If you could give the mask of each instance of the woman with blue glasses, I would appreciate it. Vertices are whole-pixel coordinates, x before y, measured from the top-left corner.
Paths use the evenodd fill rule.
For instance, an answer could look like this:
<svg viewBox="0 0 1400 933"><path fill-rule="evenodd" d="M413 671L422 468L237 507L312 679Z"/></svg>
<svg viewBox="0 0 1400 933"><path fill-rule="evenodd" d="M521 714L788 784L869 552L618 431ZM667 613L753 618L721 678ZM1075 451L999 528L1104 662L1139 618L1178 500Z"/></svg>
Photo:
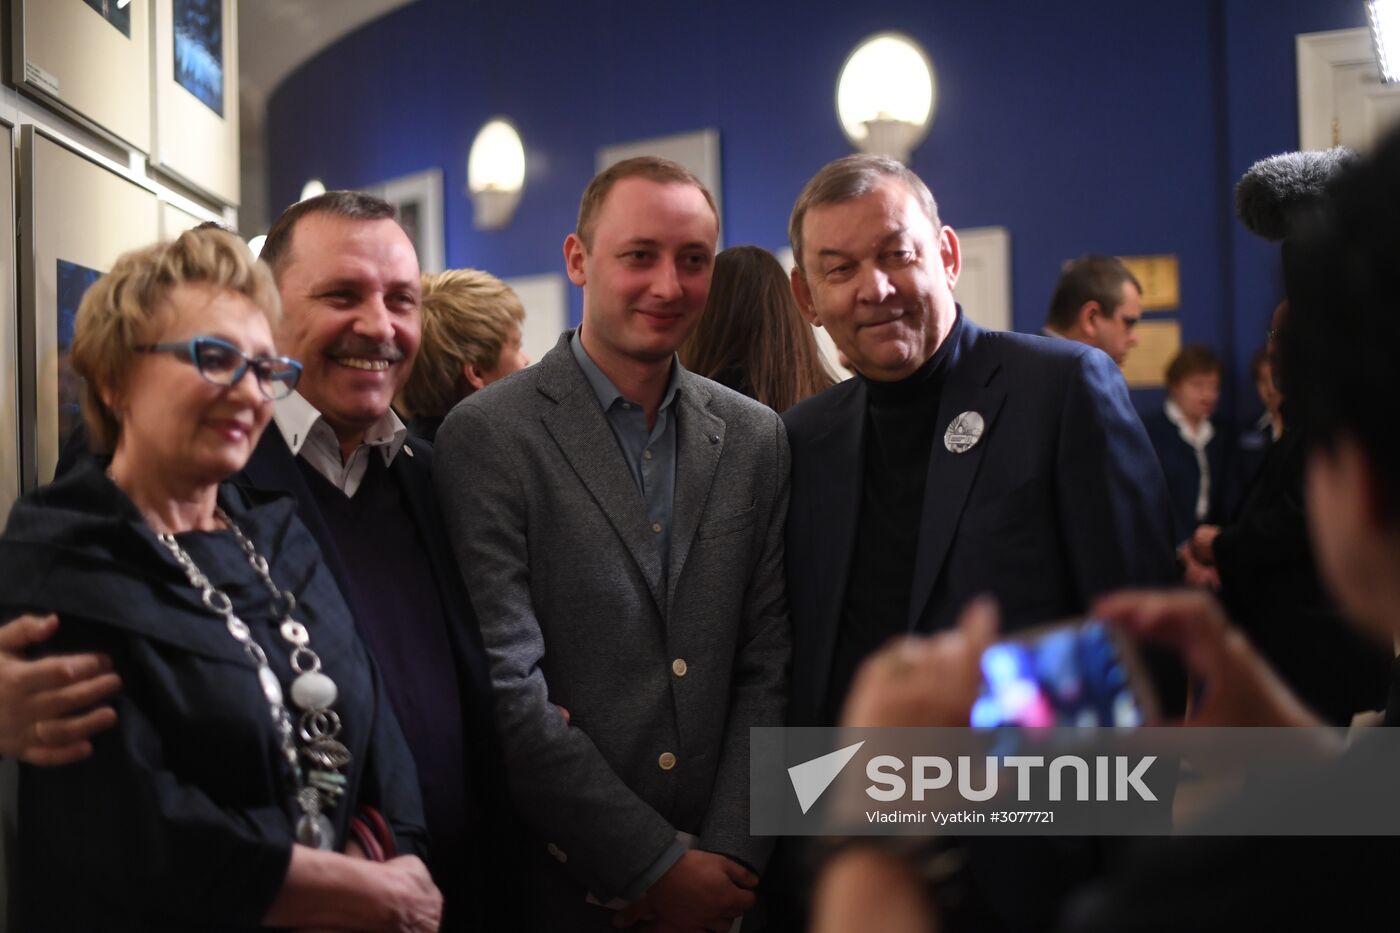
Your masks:
<svg viewBox="0 0 1400 933"><path fill-rule="evenodd" d="M0 545L0 622L25 612L57 612L62 625L45 652L103 652L121 677L114 728L92 739L92 757L72 765L21 771L18 897L22 930L249 930L267 926L399 931L436 930L442 901L421 860L426 837L413 763L368 654L356 635L349 611L290 500L251 495L221 481L244 466L272 415L272 401L294 391L301 364L276 354L271 337L281 309L272 277L235 236L207 228L125 256L85 294L78 313L71 361L85 381L83 414L94 449L111 453L110 466L90 463L16 503Z"/></svg>

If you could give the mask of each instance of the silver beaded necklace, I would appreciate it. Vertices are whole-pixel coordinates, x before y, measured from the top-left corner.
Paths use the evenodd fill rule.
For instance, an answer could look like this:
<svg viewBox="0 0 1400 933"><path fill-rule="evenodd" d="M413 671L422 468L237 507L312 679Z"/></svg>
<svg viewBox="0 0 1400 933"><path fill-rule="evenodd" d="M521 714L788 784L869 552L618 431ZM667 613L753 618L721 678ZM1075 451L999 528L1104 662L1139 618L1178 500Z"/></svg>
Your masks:
<svg viewBox="0 0 1400 933"><path fill-rule="evenodd" d="M264 650L252 637L248 625L234 614L231 599L205 576L171 533L156 533L157 540L168 549L194 588L200 590L204 606L221 616L230 635L239 642L255 669L297 789L295 799L302 814L296 826L298 843L326 850L335 848L334 828L324 811L332 807L345 791L346 779L340 770L351 761L351 753L337 738L342 727L337 713L330 708L337 698L337 684L321 671L321 658L311 649L308 628L291 617L297 603L292 593L278 588L270 575L266 559L258 554L252 542L220 507L215 512L236 537L249 562L271 593L274 605L283 607L280 634L291 646L290 665L297 676L291 686L292 700L302 713L295 728L280 683L270 667ZM305 758L311 766L304 775L299 758ZM295 738L302 739L299 751Z"/></svg>

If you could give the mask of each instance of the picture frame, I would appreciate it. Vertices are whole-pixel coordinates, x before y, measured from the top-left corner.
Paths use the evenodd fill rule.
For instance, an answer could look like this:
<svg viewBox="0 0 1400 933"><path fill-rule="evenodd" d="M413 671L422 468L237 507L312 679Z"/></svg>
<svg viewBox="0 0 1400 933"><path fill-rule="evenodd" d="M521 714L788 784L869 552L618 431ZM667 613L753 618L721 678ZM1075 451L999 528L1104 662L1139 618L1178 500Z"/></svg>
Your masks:
<svg viewBox="0 0 1400 933"><path fill-rule="evenodd" d="M1304 150L1321 150L1341 144L1365 153L1390 129L1400 121L1400 86L1382 82L1371 32L1365 27L1297 35L1295 39L1300 146Z"/></svg>
<svg viewBox="0 0 1400 933"><path fill-rule="evenodd" d="M432 168L362 188L363 192L385 199L397 209L399 221L415 245L421 270L426 273L442 271L445 267L445 246L442 171L438 168Z"/></svg>
<svg viewBox="0 0 1400 933"><path fill-rule="evenodd" d="M1012 292L1011 238L1009 229L1000 225L976 228L957 229L956 233L960 244L961 270L954 291L954 296L970 319L986 330L1014 331Z"/></svg>
<svg viewBox="0 0 1400 933"><path fill-rule="evenodd" d="M599 148L595 154L595 168L598 173L623 160L641 156L655 156L675 162L690 170L712 194L719 216L718 249L724 249L723 223L724 211L723 203L720 140L719 129L707 128L695 131L609 145Z"/></svg>
<svg viewBox="0 0 1400 933"><path fill-rule="evenodd" d="M521 337L521 349L532 362L540 359L558 343L561 334L568 326L568 285L564 276L556 272L536 275L507 278L503 280L517 295L526 311Z"/></svg>
<svg viewBox="0 0 1400 933"><path fill-rule="evenodd" d="M60 137L32 125L20 126L19 173L19 313L21 489L26 492L52 480L62 438L79 422L77 401L81 393L81 382L68 365L65 355L81 293L123 253L155 242L160 235L159 203L153 186L112 163L78 149ZM83 217L83 224L72 223L73 217Z"/></svg>
<svg viewBox="0 0 1400 933"><path fill-rule="evenodd" d="M241 199L240 180L237 0L148 0L153 16L152 121L150 143L150 166L159 172L222 203L237 207Z"/></svg>
<svg viewBox="0 0 1400 933"><path fill-rule="evenodd" d="M151 137L151 55L150 2L137 0L120 7L117 0L11 0L11 79L18 90L51 106L115 142L147 153Z"/></svg>
<svg viewBox="0 0 1400 933"><path fill-rule="evenodd" d="M160 230L159 235L161 240L172 240L177 238L184 232L191 229L208 220L215 220L219 218L204 218L196 215L169 201L162 199L160 203Z"/></svg>
<svg viewBox="0 0 1400 933"><path fill-rule="evenodd" d="M13 157L13 126L0 119L0 528L4 528L10 509L21 493L20 480L21 456L19 445L20 398L19 363L19 333L15 268L15 217Z"/></svg>

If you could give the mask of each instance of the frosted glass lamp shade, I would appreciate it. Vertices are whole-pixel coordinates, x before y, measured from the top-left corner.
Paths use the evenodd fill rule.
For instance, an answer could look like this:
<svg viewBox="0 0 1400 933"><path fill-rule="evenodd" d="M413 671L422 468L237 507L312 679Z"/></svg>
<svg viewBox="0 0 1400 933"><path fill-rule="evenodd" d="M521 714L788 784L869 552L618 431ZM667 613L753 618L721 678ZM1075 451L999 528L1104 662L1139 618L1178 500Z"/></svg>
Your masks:
<svg viewBox="0 0 1400 933"><path fill-rule="evenodd" d="M479 229L501 229L509 224L522 192L525 172L525 157L522 140L512 124L503 118L496 118L487 122L477 134L468 157L468 190L474 205L474 224Z"/></svg>
<svg viewBox="0 0 1400 933"><path fill-rule="evenodd" d="M936 89L932 65L924 50L910 38L897 33L881 33L865 39L847 58L838 80L837 111L844 132L853 145L864 152L886 155L906 162L912 150L926 135L934 113Z"/></svg>

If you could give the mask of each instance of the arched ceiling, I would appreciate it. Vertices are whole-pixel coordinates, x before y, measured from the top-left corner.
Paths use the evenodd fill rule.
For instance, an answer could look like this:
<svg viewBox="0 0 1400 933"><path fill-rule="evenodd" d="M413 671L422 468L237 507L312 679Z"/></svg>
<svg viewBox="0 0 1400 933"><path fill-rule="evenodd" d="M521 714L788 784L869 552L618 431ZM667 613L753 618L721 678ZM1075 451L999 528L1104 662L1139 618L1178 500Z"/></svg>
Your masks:
<svg viewBox="0 0 1400 933"><path fill-rule="evenodd" d="M414 0L241 0L239 7L239 42L240 90L245 104L260 111L273 91L292 71L346 34Z"/></svg>
<svg viewBox="0 0 1400 933"><path fill-rule="evenodd" d="M265 122L266 107L269 97L294 70L352 31L415 0L239 0L239 67L242 206L240 210L240 228L252 232L264 232L268 221Z"/></svg>

